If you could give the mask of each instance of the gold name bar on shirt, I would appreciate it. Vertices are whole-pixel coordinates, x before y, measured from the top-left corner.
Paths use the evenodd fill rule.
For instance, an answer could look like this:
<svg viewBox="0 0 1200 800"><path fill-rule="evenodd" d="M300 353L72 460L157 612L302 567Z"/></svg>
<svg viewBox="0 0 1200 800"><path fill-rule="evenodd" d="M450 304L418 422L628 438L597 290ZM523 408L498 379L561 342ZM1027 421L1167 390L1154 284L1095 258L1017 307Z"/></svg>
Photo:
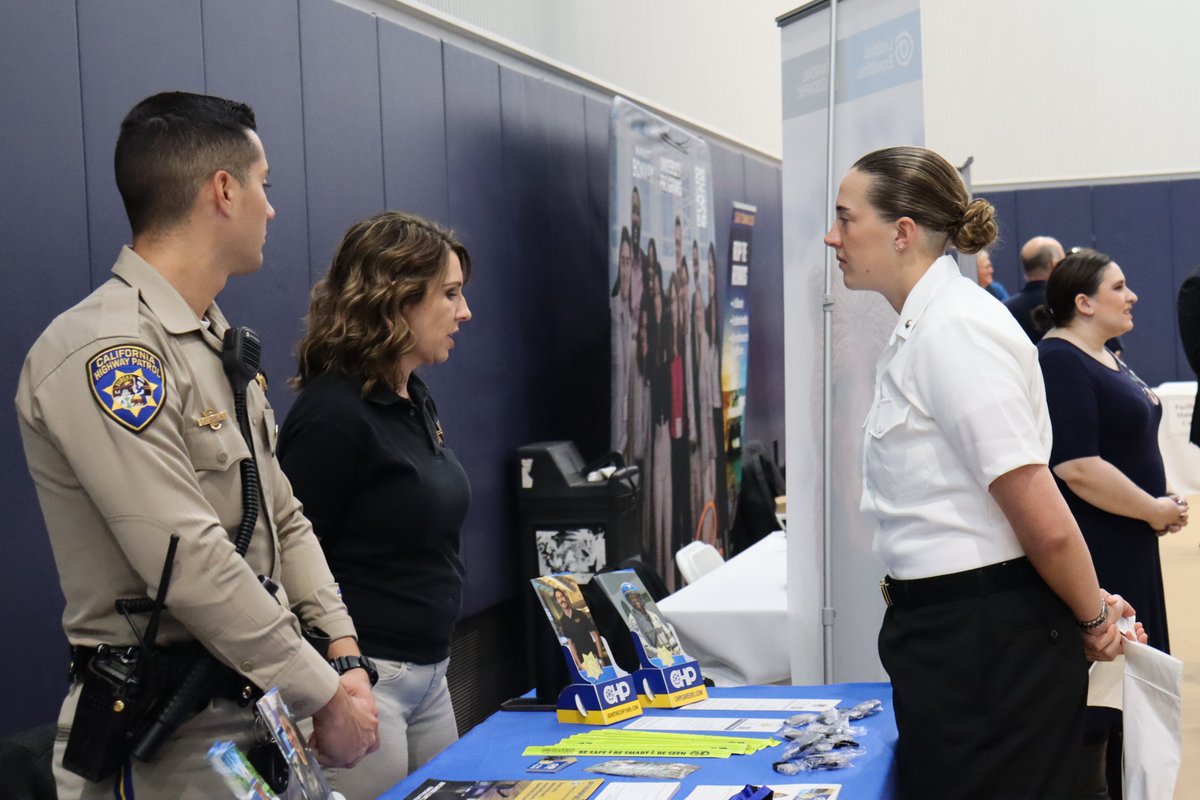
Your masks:
<svg viewBox="0 0 1200 800"><path fill-rule="evenodd" d="M224 420L228 418L227 412L213 409L206 409L203 413L197 420L198 427L203 427L208 426L214 431L220 429Z"/></svg>

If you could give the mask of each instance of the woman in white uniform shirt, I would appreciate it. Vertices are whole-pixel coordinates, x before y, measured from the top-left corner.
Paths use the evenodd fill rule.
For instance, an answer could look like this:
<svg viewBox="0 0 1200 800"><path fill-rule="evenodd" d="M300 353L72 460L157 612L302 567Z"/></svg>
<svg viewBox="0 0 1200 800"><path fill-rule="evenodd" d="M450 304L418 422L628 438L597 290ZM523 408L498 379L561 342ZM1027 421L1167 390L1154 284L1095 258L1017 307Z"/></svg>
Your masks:
<svg viewBox="0 0 1200 800"><path fill-rule="evenodd" d="M878 291L901 316L877 364L875 398L865 426L863 510L876 520L875 550L890 574L881 585L888 607L879 639L880 657L892 680L898 731L897 762L901 798L1070 798L1082 739L1088 658L1109 660L1122 649L1114 622L1129 606L1100 590L1085 543L1049 472L1050 428L1036 351L1011 315L943 254L949 246L970 254L991 243L997 230L992 207L983 200L970 201L955 169L933 151L898 146L863 156L843 179L837 201L837 219L824 240L835 252L848 289Z"/></svg>

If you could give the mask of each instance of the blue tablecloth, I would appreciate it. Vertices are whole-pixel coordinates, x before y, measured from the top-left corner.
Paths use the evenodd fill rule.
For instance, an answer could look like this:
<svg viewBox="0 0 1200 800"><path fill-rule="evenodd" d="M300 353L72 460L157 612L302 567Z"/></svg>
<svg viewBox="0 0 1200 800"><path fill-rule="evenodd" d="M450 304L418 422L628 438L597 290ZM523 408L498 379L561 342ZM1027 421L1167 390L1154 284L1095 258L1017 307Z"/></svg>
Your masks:
<svg viewBox="0 0 1200 800"><path fill-rule="evenodd" d="M893 770L896 729L892 712L890 683L861 683L814 686L770 686L709 689L710 698L838 698L844 708L870 698L883 700L884 712L861 721L869 731L860 741L867 751L848 768L789 776L779 775L771 767L779 748L767 748L755 754L724 759L696 759L689 761L702 767L683 780L673 800L684 800L695 785L798 783L841 783L841 800L871 800L895 797ZM576 763L553 775L527 773L525 769L539 758L521 755L526 746L552 744L567 736L593 729L589 726L560 724L550 712L499 712L467 733L462 739L382 796L382 800L401 800L427 779L467 780L604 778L606 782L635 780L584 772L585 767L608 759L596 757L579 757ZM732 712L691 710L686 708L672 710L644 709L646 715L659 715L786 718L790 712Z"/></svg>

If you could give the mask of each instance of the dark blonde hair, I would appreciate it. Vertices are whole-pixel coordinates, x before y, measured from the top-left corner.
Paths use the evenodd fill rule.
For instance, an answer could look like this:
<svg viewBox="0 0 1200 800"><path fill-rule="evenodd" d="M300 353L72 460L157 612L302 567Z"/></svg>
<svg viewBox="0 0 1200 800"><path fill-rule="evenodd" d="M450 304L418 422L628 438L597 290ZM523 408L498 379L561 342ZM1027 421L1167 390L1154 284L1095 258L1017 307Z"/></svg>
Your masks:
<svg viewBox="0 0 1200 800"><path fill-rule="evenodd" d="M852 168L873 177L868 199L881 216L889 222L907 216L931 232L945 235L949 244L962 253L975 253L996 240L998 229L992 205L983 199L971 200L956 169L937 153L924 148L909 146L899 146L878 150L861 157Z"/></svg>
<svg viewBox="0 0 1200 800"><path fill-rule="evenodd" d="M299 388L318 375L331 372L362 378L364 395L381 383L394 388L400 357L416 347L416 340L401 313L405 307L420 302L447 271L449 253L455 253L461 262L464 284L471 275L471 261L465 246L455 238L453 232L421 217L397 211L385 211L352 225L344 235L327 274L312 287L306 333L298 345L298 375L292 383Z"/></svg>

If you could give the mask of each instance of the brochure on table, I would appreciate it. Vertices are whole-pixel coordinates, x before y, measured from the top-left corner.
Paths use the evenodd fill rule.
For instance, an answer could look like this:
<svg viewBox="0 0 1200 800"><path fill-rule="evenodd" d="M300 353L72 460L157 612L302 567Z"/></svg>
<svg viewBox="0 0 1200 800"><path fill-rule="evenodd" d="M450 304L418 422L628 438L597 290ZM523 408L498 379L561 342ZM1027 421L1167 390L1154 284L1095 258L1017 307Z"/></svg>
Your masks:
<svg viewBox="0 0 1200 800"><path fill-rule="evenodd" d="M569 573L533 578L531 582L559 641L571 681L559 695L557 717L560 722L583 724L606 725L642 714L634 679L616 665L610 654L606 643L600 635L576 581Z"/></svg>
<svg viewBox="0 0 1200 800"><path fill-rule="evenodd" d="M563 780L509 780L455 781L436 779L427 779L404 800L586 800L603 783L603 779Z"/></svg>
<svg viewBox="0 0 1200 800"><path fill-rule="evenodd" d="M622 570L594 575L593 579L603 590L629 628L640 665L633 677L642 705L659 708L675 708L708 699L703 677L698 662L686 655L672 626L665 620L634 570Z"/></svg>

